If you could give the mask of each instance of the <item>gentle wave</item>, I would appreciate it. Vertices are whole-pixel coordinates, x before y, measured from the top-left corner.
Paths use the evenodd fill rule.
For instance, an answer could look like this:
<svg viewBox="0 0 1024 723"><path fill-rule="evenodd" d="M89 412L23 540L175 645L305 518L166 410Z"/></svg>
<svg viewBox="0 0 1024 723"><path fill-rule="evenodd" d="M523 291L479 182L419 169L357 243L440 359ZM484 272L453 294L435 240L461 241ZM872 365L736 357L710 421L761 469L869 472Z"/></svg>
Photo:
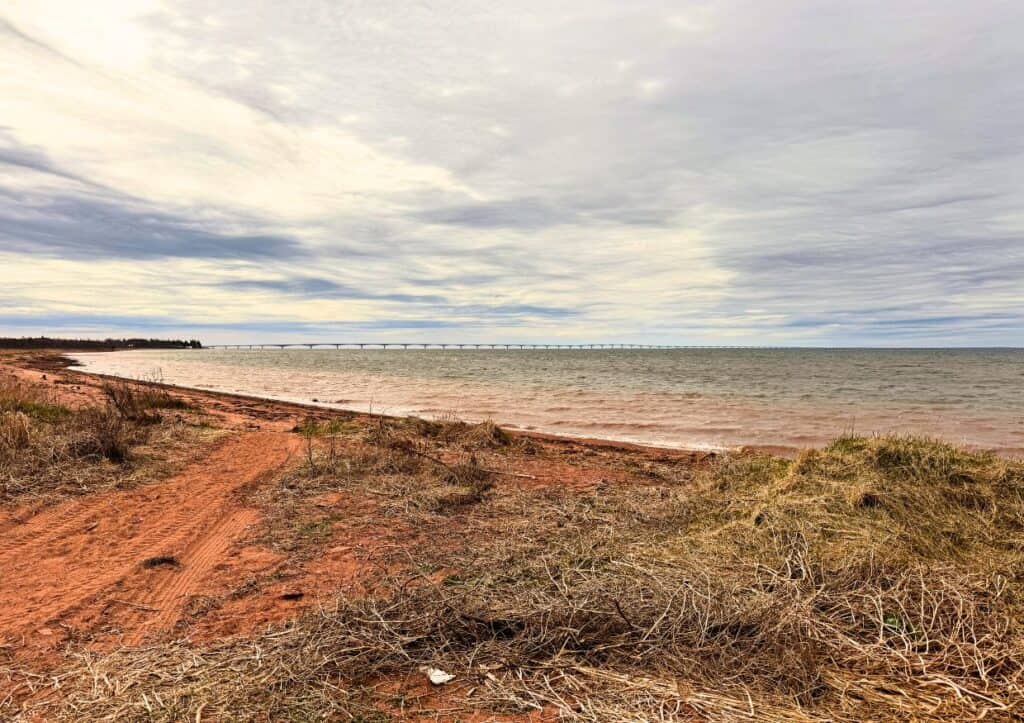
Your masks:
<svg viewBox="0 0 1024 723"><path fill-rule="evenodd" d="M655 351L257 350L143 351L75 355L88 371L138 378L159 376L167 383L299 402L396 415L457 416L471 421L491 418L502 424L554 433L689 448L729 448L745 445L788 446L820 445L843 433L913 432L1018 455L1024 450L1024 352L1013 350L687 350Z"/></svg>

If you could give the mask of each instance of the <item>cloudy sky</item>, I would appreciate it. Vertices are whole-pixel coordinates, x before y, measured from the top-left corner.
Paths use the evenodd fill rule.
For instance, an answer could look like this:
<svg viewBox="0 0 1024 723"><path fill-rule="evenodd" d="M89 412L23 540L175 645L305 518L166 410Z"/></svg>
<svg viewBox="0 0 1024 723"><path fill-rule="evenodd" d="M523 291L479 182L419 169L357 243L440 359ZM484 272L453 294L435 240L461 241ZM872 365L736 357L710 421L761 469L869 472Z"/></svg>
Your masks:
<svg viewBox="0 0 1024 723"><path fill-rule="evenodd" d="M0 334L197 336L208 342L289 340L598 341L709 344L1024 345L1024 4L1018 0L668 1L257 0L0 0Z"/></svg>

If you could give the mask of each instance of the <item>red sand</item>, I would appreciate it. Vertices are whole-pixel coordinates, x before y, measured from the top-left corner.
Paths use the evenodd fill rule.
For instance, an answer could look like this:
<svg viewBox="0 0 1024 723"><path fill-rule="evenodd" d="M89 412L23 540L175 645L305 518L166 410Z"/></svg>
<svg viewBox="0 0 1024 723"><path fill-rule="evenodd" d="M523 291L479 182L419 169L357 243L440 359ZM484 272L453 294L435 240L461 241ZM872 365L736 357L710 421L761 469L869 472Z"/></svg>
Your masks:
<svg viewBox="0 0 1024 723"><path fill-rule="evenodd" d="M421 535L382 515L371 529L346 522L353 510L372 513L378 501L328 493L314 503L325 510L339 513L328 544L317 558L293 560L254 541L261 512L245 503L246 493L275 480L302 447L302 437L288 431L307 416L334 416L326 409L178 388L173 393L203 409L225 433L213 445L198 445L195 459L169 478L130 489L93 493L41 509L30 507L0 509L0 653L41 672L60 664L62 650L69 641L102 650L188 635L202 639L250 633L313 606L327 604L337 593L364 594L383 572L374 558L383 549L421 544ZM601 484L637 482L610 460L694 465L714 455L543 437L544 456L516 458L518 477L503 477L503 484L530 486L558 484L585 491ZM29 383L48 385L61 402L73 406L96 402L102 395L97 378L66 369L55 355L23 354L0 357L0 373L14 373ZM180 564L146 567L143 562L158 556L173 556ZM213 601L204 615L190 618L189 609ZM258 594L232 595L248 583L255 583Z"/></svg>

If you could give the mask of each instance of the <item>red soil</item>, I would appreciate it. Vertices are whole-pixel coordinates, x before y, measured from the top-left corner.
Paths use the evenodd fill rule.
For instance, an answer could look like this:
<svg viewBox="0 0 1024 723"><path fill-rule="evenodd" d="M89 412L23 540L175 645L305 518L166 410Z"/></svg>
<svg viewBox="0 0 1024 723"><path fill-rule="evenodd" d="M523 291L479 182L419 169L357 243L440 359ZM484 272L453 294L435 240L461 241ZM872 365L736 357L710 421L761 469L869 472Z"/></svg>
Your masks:
<svg viewBox="0 0 1024 723"><path fill-rule="evenodd" d="M336 492L315 503L338 517L324 551L311 559L295 559L260 545L256 533L262 514L244 501L248 492L273 481L300 450L302 439L289 431L303 418L335 416L335 412L301 405L200 391L173 389L173 394L191 403L227 432L214 446L197 449L197 458L172 477L133 489L97 493L44 508L0 509L0 653L40 672L58 664L65 644L72 641L102 650L185 634L202 639L244 634L296 615L301 609L327 604L337 593L366 594L388 568L385 551L422 544L423 531L404 529L392 519L374 514L375 499L349 499ZM531 487L557 484L583 491L609 484L642 482L645 464L695 466L714 455L532 435L546 449L542 456L517 458L516 475L502 476L503 484ZM99 378L68 370L58 355L35 353L0 357L0 373L14 374L28 383L46 385L60 402L73 407L102 400ZM172 558L176 563L145 565L157 557ZM415 675L402 686L424 685ZM426 687L427 697L440 694ZM544 713L529 720L549 718Z"/></svg>
<svg viewBox="0 0 1024 723"><path fill-rule="evenodd" d="M277 432L247 432L224 439L208 456L166 481L127 491L116 491L67 501L16 523L9 521L0 544L0 609L0 634L10 643L21 641L29 648L52 649L70 637L114 644L138 644L148 636L169 630L179 618L187 599L205 588L219 574L224 557L237 554L231 546L259 518L257 511L239 506L234 493L271 476L285 464L298 445L295 436ZM146 567L144 561L161 556L175 557L179 563Z"/></svg>
<svg viewBox="0 0 1024 723"><path fill-rule="evenodd" d="M41 653L74 638L103 647L138 643L157 634L172 632L189 604L202 597L222 599L191 631L201 637L245 633L295 614L298 609L325 602L339 591L364 592L369 577L381 571L374 555L381 549L417 544L417 532L390 528L383 522L372 530L338 521L324 555L296 563L249 540L261 514L241 502L241 491L271 480L300 448L300 437L287 432L302 418L334 414L326 410L294 404L193 390L174 389L174 394L200 408L231 434L171 479L133 489L94 494L39 511L26 508L0 511L0 642ZM583 490L636 479L608 462L625 459L694 465L709 455L525 434L554 447L541 457L519 459L518 476L503 477L506 484L530 487L557 484ZM98 378L69 370L57 355L34 352L6 357L0 371L49 388L58 401L73 406L98 402L102 396ZM322 500L323 508L352 511L373 501L334 498ZM143 567L143 561L158 556L174 556L180 564ZM231 595L238 588L253 580L259 582L259 595Z"/></svg>

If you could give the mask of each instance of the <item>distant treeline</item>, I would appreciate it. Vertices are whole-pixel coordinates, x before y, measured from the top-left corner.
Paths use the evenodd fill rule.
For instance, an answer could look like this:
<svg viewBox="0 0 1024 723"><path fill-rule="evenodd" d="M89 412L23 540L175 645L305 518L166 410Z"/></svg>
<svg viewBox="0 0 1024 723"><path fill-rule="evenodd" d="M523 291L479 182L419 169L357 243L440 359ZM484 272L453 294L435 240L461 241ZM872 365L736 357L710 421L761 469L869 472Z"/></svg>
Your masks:
<svg viewBox="0 0 1024 723"><path fill-rule="evenodd" d="M62 339L46 337L23 337L21 338L0 338L0 348L31 349L47 348L52 349L84 349L101 350L124 349L163 349L186 348L203 348L200 340L177 340L130 338L114 339L110 338L101 340L93 339Z"/></svg>

